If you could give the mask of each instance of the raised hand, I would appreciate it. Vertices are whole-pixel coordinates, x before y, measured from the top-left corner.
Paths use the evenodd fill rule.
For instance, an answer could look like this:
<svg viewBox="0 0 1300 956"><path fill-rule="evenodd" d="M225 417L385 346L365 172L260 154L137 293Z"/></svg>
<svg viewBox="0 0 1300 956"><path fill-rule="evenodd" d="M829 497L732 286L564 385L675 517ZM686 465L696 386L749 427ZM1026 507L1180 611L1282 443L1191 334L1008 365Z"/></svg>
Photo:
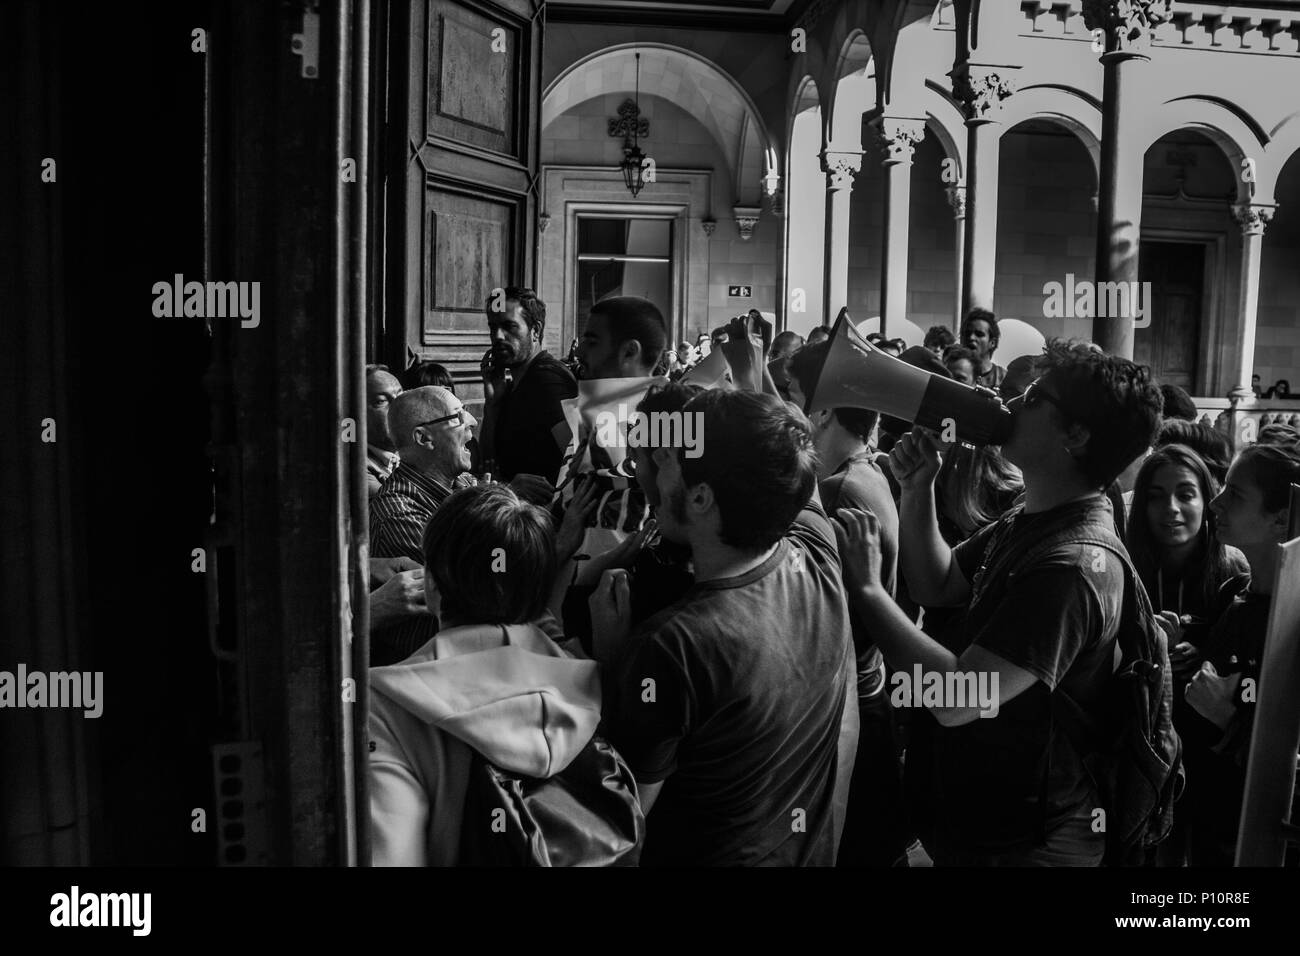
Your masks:
<svg viewBox="0 0 1300 956"><path fill-rule="evenodd" d="M631 612L630 579L627 571L619 569L605 571L589 601L592 626L594 656L600 661L607 662L616 658L631 631Z"/></svg>
<svg viewBox="0 0 1300 956"><path fill-rule="evenodd" d="M889 457L890 469L904 491L926 490L934 483L942 463L940 442L932 433L919 427L915 427L896 443Z"/></svg>
<svg viewBox="0 0 1300 956"><path fill-rule="evenodd" d="M564 514L556 535L556 549L557 561L562 564L574 555L582 543L588 523L598 504L597 482L591 476L581 480Z"/></svg>
<svg viewBox="0 0 1300 956"><path fill-rule="evenodd" d="M868 510L850 509L838 509L835 516L834 526L839 547L845 586L857 592L864 592L882 588L881 576L882 556L879 521L874 513Z"/></svg>
<svg viewBox="0 0 1300 956"><path fill-rule="evenodd" d="M613 549L588 561L583 562L574 584L581 586L593 586L605 571L615 568L628 569L632 567L643 548L649 545L657 533L657 523L652 519L645 523L639 531L629 536Z"/></svg>

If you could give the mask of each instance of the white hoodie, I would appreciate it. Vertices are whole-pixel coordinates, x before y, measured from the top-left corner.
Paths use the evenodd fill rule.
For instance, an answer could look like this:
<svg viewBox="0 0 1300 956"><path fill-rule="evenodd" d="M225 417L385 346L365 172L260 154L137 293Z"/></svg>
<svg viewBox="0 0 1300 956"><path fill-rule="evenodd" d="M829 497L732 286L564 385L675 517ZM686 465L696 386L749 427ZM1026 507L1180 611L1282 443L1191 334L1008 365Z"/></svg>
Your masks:
<svg viewBox="0 0 1300 956"><path fill-rule="evenodd" d="M483 625L452 628L442 632L400 664L370 670L370 792L373 866L451 866L457 864L464 804L472 749L503 770L544 779L564 770L593 736L600 719L601 697L597 663L573 658L534 625Z"/></svg>

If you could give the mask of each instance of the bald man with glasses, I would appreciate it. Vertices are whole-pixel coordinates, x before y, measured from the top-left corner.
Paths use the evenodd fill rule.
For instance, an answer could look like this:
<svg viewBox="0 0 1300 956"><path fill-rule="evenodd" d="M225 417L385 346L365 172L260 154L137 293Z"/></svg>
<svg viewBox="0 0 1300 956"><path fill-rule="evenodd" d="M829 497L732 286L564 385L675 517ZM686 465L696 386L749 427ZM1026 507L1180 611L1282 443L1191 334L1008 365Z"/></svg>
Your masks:
<svg viewBox="0 0 1300 956"><path fill-rule="evenodd" d="M457 488L474 481L468 474L471 466L470 440L477 421L451 391L435 385L408 390L395 398L388 409L388 429L401 460L370 503L370 542L372 558L407 558L421 565L423 561L422 538L425 526L439 506ZM400 662L437 634L437 619L425 613L376 630L372 635L371 664L375 666Z"/></svg>

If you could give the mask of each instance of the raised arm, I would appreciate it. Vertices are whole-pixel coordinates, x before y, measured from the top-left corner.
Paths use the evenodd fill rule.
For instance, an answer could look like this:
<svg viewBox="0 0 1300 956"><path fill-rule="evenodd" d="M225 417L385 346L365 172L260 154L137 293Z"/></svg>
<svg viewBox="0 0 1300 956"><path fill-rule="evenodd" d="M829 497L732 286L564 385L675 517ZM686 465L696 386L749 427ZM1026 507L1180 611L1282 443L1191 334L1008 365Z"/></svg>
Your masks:
<svg viewBox="0 0 1300 956"><path fill-rule="evenodd" d="M899 518L899 564L912 598L922 605L945 607L963 604L970 596L970 585L962 573L952 552L939 532L934 486L940 467L939 444L932 434L915 427L912 432L902 437L890 455L889 465L902 490Z"/></svg>

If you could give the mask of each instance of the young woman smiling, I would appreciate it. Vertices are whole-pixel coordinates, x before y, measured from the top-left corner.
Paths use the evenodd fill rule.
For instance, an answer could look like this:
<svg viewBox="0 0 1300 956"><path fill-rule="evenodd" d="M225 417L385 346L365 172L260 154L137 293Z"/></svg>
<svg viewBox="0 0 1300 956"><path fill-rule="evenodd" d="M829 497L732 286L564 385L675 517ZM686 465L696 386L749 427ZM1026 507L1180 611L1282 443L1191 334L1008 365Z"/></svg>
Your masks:
<svg viewBox="0 0 1300 956"><path fill-rule="evenodd" d="M1174 727L1186 725L1188 711L1183 691L1199 667L1211 626L1249 583L1249 568L1239 550L1227 548L1218 537L1209 503L1220 491L1220 486L1199 454L1183 444L1162 445L1145 460L1136 478L1126 537L1132 559L1149 595L1159 623L1166 632L1174 675ZM1180 813L1176 813L1174 833L1158 848L1159 866L1183 866L1187 851L1188 829ZM1199 786L1189 773L1188 788ZM1189 806L1186 794L1180 808Z"/></svg>

